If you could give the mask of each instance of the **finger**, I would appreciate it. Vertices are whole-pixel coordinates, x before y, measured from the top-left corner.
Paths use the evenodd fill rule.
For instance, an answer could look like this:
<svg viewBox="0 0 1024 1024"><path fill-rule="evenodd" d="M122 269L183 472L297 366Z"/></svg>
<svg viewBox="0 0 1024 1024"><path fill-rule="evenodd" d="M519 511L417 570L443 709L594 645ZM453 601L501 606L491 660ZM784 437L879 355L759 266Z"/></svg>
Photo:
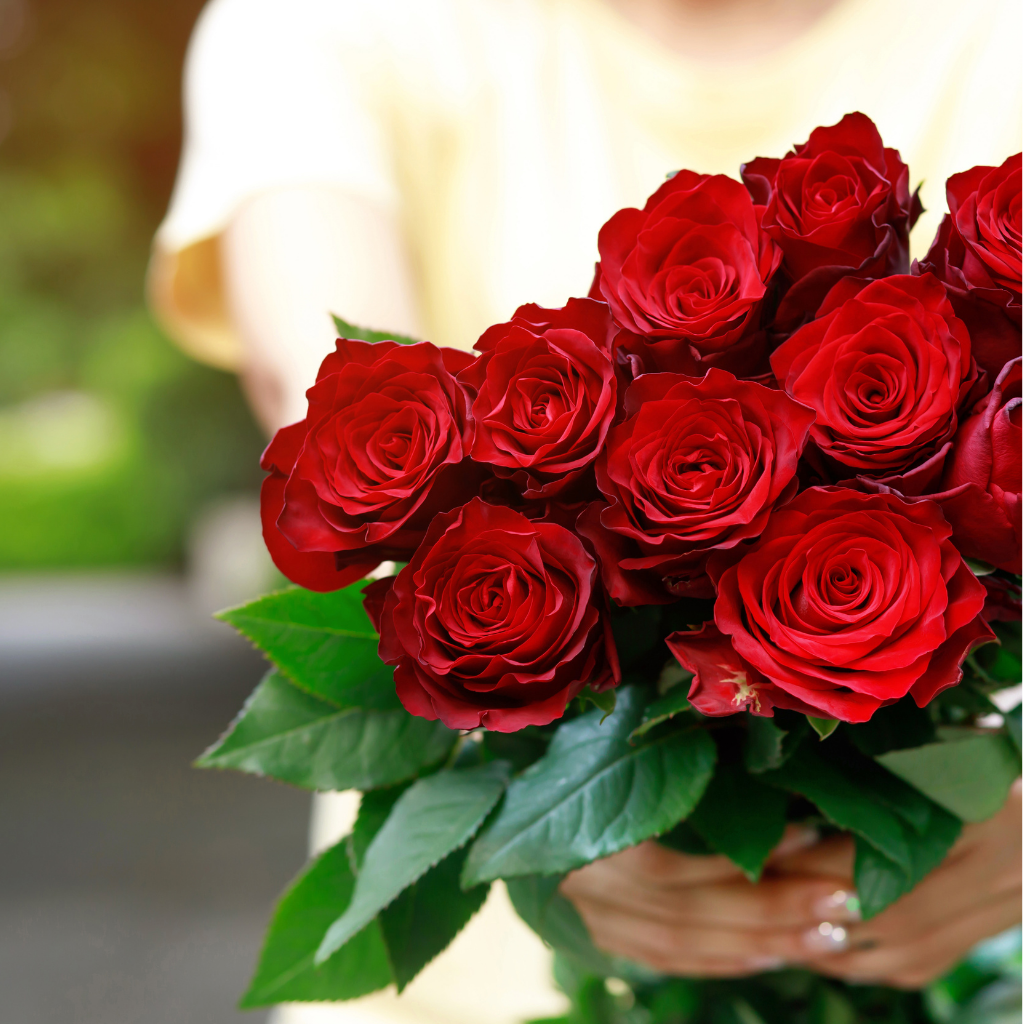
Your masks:
<svg viewBox="0 0 1024 1024"><path fill-rule="evenodd" d="M583 900L577 907L596 945L612 953L633 958L638 957L648 963L664 961L676 966L691 964L700 958L739 961L748 964L757 963L763 970L765 964L780 964L804 953L799 930L765 930L757 931L685 924L639 917L631 910L595 906Z"/></svg>
<svg viewBox="0 0 1024 1024"><path fill-rule="evenodd" d="M852 886L854 853L853 839L846 835L834 835L821 840L816 843L773 858L768 865L769 873L776 874L819 875L842 879L848 887Z"/></svg>
<svg viewBox="0 0 1024 1024"><path fill-rule="evenodd" d="M904 988L922 987L951 968L970 948L983 939L1002 932L1020 920L1020 888L1016 892L990 901L940 928L922 932L917 940L897 945L879 944L876 948L833 955L807 958L804 962L817 971L855 982L877 982Z"/></svg>

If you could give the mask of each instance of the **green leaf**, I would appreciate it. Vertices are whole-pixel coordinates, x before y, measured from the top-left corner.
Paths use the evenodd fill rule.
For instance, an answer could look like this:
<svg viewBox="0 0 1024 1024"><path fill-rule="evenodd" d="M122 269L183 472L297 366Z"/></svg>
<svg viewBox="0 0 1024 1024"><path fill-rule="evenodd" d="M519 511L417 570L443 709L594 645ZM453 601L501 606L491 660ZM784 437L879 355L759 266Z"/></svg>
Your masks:
<svg viewBox="0 0 1024 1024"><path fill-rule="evenodd" d="M616 692L614 688L599 692L595 692L588 685L579 695L581 708L585 708L587 703L592 704L604 713L603 721L614 712L616 704Z"/></svg>
<svg viewBox="0 0 1024 1024"><path fill-rule="evenodd" d="M508 780L508 764L496 761L475 768L443 771L416 782L399 798L385 823L369 845L350 906L329 928L317 953L316 961L320 963L342 946L400 894L452 851L464 845L473 835L501 796Z"/></svg>
<svg viewBox="0 0 1024 1024"><path fill-rule="evenodd" d="M823 758L805 741L781 767L763 774L764 780L803 795L810 800L837 826L857 833L906 870L910 868L910 854L900 817L880 802L872 791L860 785L852 774Z"/></svg>
<svg viewBox="0 0 1024 1024"><path fill-rule="evenodd" d="M564 875L546 876L535 875L511 879L506 883L510 898L517 913L542 940L554 949L571 958L586 971L600 977L607 977L613 973L611 960L595 947L585 924L572 903L557 891Z"/></svg>
<svg viewBox="0 0 1024 1024"><path fill-rule="evenodd" d="M838 720L834 719L813 717L808 715L806 717L808 722L818 736L821 741L828 737L835 731L839 724Z"/></svg>
<svg viewBox="0 0 1024 1024"><path fill-rule="evenodd" d="M396 784L417 774L425 768L441 762L459 735L438 723L415 717L404 710L380 712L352 708L340 709L299 689L277 672L271 670L254 692L227 733L195 762L201 767L230 768L272 777L304 788L319 790L369 789Z"/></svg>
<svg viewBox="0 0 1024 1024"><path fill-rule="evenodd" d="M786 823L787 798L783 792L762 782L739 765L719 765L701 800L688 819L695 829L717 852L726 856L742 869L751 881L757 881L767 857L782 838Z"/></svg>
<svg viewBox="0 0 1024 1024"><path fill-rule="evenodd" d="M537 727L529 726L514 733L501 733L490 731L484 731L483 746L491 757L510 761L514 775L520 773L541 757L547 750L551 738Z"/></svg>
<svg viewBox="0 0 1024 1024"><path fill-rule="evenodd" d="M918 746L935 740L935 727L927 710L918 707L910 695L893 704L878 709L867 722L854 725L847 724L843 726L843 732L863 754L872 757L896 749Z"/></svg>
<svg viewBox="0 0 1024 1024"><path fill-rule="evenodd" d="M378 922L371 922L340 951L318 967L314 965L314 954L327 928L349 904L355 881L349 865L343 841L325 852L300 875L279 902L267 933L254 978L240 1003L241 1008L253 1008L288 1001L342 1000L355 998L385 987L393 981Z"/></svg>
<svg viewBox="0 0 1024 1024"><path fill-rule="evenodd" d="M568 871L668 830L690 812L700 798L712 774L716 754L714 744L703 729L677 732L640 746L629 744L629 736L642 720L645 700L639 687L623 687L615 711L602 726L600 711L593 711L559 727L546 754L511 784L501 811L473 845L467 862L464 884L530 874L552 874Z"/></svg>
<svg viewBox="0 0 1024 1024"><path fill-rule="evenodd" d="M657 842L662 845L681 853L692 856L713 856L717 853L696 830L690 819L685 819L668 831L657 837Z"/></svg>
<svg viewBox="0 0 1024 1024"><path fill-rule="evenodd" d="M644 710L640 723L629 736L630 742L635 743L654 727L670 719L679 713L692 710L687 697L688 687L676 687L671 689L663 696L648 704Z"/></svg>
<svg viewBox="0 0 1024 1024"><path fill-rule="evenodd" d="M353 325L335 314L331 314L339 337L351 340L360 340L373 343L390 340L402 344L418 344L418 340L404 335L374 330Z"/></svg>
<svg viewBox="0 0 1024 1024"><path fill-rule="evenodd" d="M380 912L379 921L396 985L399 993L424 966L445 949L483 904L491 885L481 885L467 891L460 890L459 881L467 852L465 847L449 855L401 893L394 901Z"/></svg>
<svg viewBox="0 0 1024 1024"><path fill-rule="evenodd" d="M867 919L877 914L921 882L925 876L941 863L959 835L962 827L960 820L935 804L929 804L930 810L929 820L923 832L917 833L905 827L911 857L909 869L897 864L857 836L854 875L862 916Z"/></svg>
<svg viewBox="0 0 1024 1024"><path fill-rule="evenodd" d="M1010 788L1020 773L1020 758L1010 741L1003 735L975 735L961 739L929 744L915 748L892 751L878 756L877 760L890 771L921 791L938 804L966 821L977 822L992 816L1003 806Z"/></svg>
<svg viewBox="0 0 1024 1024"><path fill-rule="evenodd" d="M392 669L381 662L377 652L378 636L363 607L361 590L365 583L361 582L344 589L327 593L317 593L297 587L291 587L218 614L268 655L278 668L302 689L342 707L359 707L376 710L397 710L402 707L395 693Z"/></svg>
<svg viewBox="0 0 1024 1024"><path fill-rule="evenodd" d="M1017 751L1019 757L1022 751L1022 707L1019 703L1015 708L1005 714L1004 719L1008 733Z"/></svg>
<svg viewBox="0 0 1024 1024"><path fill-rule="evenodd" d="M748 714L746 718L747 734L744 750L744 759L747 769L752 772L759 773L780 767L784 760L783 751L783 742L787 735L787 731L778 726L773 719Z"/></svg>
<svg viewBox="0 0 1024 1024"><path fill-rule="evenodd" d="M368 847L389 816L394 805L410 783L369 791L361 795L358 813L352 831L346 839L351 867L357 876L361 869Z"/></svg>

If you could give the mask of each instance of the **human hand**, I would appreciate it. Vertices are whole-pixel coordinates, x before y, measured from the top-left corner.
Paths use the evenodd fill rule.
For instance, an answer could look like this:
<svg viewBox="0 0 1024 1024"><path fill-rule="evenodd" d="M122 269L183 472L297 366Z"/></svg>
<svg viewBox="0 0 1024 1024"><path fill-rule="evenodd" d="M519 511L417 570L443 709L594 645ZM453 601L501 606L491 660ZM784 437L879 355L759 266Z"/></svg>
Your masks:
<svg viewBox="0 0 1024 1024"><path fill-rule="evenodd" d="M711 977L738 976L775 968L808 955L802 937L826 918L836 923L853 917L845 910L845 890L849 890L849 865L834 857L836 877L810 867L805 873L781 875L771 871L755 886L725 857L687 856L650 841L572 872L562 884L561 891L576 905L598 947L669 974ZM769 865L816 841L814 831L791 825Z"/></svg>
<svg viewBox="0 0 1024 1024"><path fill-rule="evenodd" d="M801 959L810 969L852 982L874 982L902 988L921 988L947 971L978 942L1021 921L1021 780L1017 780L1001 812L986 821L968 825L944 862L910 893L868 922L809 932L804 940L817 951ZM801 874L818 871L834 877L852 862L852 844L845 838L780 858L776 868Z"/></svg>

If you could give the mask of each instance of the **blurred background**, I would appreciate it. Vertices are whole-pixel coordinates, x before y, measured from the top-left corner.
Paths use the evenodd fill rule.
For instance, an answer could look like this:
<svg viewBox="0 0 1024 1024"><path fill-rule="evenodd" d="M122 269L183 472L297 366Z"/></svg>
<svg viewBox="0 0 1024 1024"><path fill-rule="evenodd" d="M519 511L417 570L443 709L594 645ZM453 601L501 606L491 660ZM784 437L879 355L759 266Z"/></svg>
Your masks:
<svg viewBox="0 0 1024 1024"><path fill-rule="evenodd" d="M0 0L0 1024L218 1022L242 1019L232 1005L246 982L273 899L303 860L308 798L277 784L193 770L188 764L219 732L261 675L261 660L209 613L265 589L272 578L260 539L256 498L262 442L233 377L191 362L163 337L146 311L142 288L151 237L167 205L180 145L180 69L200 0Z"/></svg>

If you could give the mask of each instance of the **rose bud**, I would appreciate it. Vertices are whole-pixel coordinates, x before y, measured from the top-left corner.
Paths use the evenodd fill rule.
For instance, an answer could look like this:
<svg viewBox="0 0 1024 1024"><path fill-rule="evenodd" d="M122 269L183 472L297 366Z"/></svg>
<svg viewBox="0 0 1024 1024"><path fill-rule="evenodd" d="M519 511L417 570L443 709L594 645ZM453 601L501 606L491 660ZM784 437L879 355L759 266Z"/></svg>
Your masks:
<svg viewBox="0 0 1024 1024"><path fill-rule="evenodd" d="M763 531L772 508L795 494L797 462L807 439L814 413L782 394L712 367L702 380L667 373L642 375L628 387L625 398L626 420L612 429L596 468L598 485L606 500L591 504L578 521L577 530L595 546L608 593L622 605L665 603L684 595L699 597L714 596L703 568L711 551L733 548Z"/></svg>
<svg viewBox="0 0 1024 1024"><path fill-rule="evenodd" d="M275 564L286 577L311 590L326 591L348 586L387 559L405 560L414 551L433 515L456 505L475 492L481 474L468 459L473 436L468 398L453 376L474 359L471 354L423 343L403 346L391 341L375 343L338 339L336 350L324 359L315 384L307 391L308 411L306 419L279 430L264 453L261 465L271 473L262 484L261 503L264 537Z"/></svg>
<svg viewBox="0 0 1024 1024"><path fill-rule="evenodd" d="M765 206L762 226L784 252L783 271L790 286L776 317L777 329L790 331L817 310L826 293L841 277L852 274L864 278L877 278L909 271L909 232L922 210L917 193L909 194L909 171L895 149L885 148L875 124L862 113L850 113L834 126L815 128L807 141L780 159L760 157L741 167L741 174L756 203Z"/></svg>
<svg viewBox="0 0 1024 1024"><path fill-rule="evenodd" d="M838 480L861 476L881 478L902 474L892 485L905 493L923 493L937 483L962 408L977 380L968 331L954 313L943 286L932 276L899 275L870 283L846 277L830 291L815 320L799 329L771 355L771 364L780 385L792 398L815 411L812 441L827 458L826 475Z"/></svg>
<svg viewBox="0 0 1024 1024"><path fill-rule="evenodd" d="M598 240L600 258L591 295L606 300L618 324L638 336L632 343L646 369L703 374L710 364L745 372L763 351L761 315L770 280L781 262L781 253L759 226L759 214L743 185L723 175L706 176L683 170L664 183L648 200L643 210L629 208L618 211L601 229Z"/></svg>
<svg viewBox="0 0 1024 1024"><path fill-rule="evenodd" d="M410 713L462 730L482 727L501 732L516 731L528 725L545 725L563 715L567 703L587 685L599 691L620 681L616 652L607 621L596 562L575 534L554 523L532 521L508 508L489 505L478 499L435 518L409 564L399 572L384 602L379 651L383 662L394 665L398 697Z"/></svg>
<svg viewBox="0 0 1024 1024"><path fill-rule="evenodd" d="M932 272L946 284L956 313L969 327L977 363L994 379L1007 361L1021 354L1021 206L1022 172L1021 154L1015 155L998 167L980 166L948 178L946 191L949 210L925 259L915 264L915 272Z"/></svg>
<svg viewBox="0 0 1024 1024"><path fill-rule="evenodd" d="M762 695L766 704L787 707L767 684L817 711L817 716L852 722L866 722L877 709L910 693L920 707L961 679L963 658L995 636L980 614L987 594L950 540L951 530L935 502L907 502L894 495L865 494L844 488L811 488L774 513L760 539L737 559L713 555L707 568L718 589L713 622L698 633L674 633L668 640L682 663L700 664L694 690L704 698L704 714L730 714Z"/></svg>
<svg viewBox="0 0 1024 1024"><path fill-rule="evenodd" d="M472 394L476 436L472 451L473 459L492 467L496 475L510 480L526 499L551 498L577 486L601 449L616 409L617 384L612 351L617 329L605 304L588 299L571 299L563 309L543 309L535 305L520 306L511 322L490 327L474 346L482 354L462 371L458 380Z"/></svg>
<svg viewBox="0 0 1024 1024"><path fill-rule="evenodd" d="M1021 398L1022 360L1018 357L1007 364L990 393L976 405L970 416L964 420L953 442L952 452L946 463L941 492L933 495L953 527L953 539L963 554L1017 574L1021 573L1021 495L1022 489Z"/></svg>

